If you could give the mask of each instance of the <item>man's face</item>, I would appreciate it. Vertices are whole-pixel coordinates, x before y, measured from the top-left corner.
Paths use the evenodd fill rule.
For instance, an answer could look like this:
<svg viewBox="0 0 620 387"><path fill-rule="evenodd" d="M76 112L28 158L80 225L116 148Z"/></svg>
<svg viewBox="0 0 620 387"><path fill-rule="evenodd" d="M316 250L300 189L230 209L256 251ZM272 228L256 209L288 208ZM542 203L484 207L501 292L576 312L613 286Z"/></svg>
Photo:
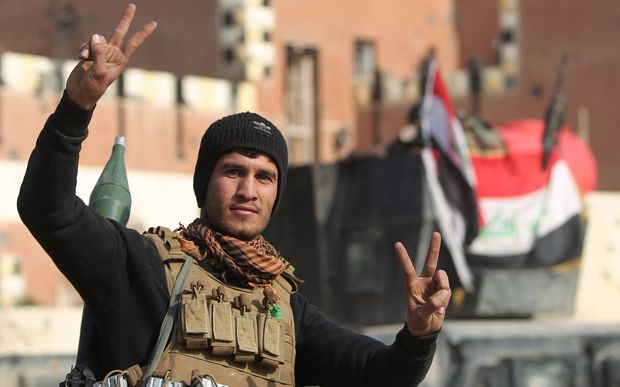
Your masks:
<svg viewBox="0 0 620 387"><path fill-rule="evenodd" d="M208 184L204 202L201 211L201 218L207 225L224 234L244 240L251 240L262 232L269 221L278 190L278 169L268 156L259 153L254 157L246 156L243 151L232 151L219 159L214 168Z"/></svg>

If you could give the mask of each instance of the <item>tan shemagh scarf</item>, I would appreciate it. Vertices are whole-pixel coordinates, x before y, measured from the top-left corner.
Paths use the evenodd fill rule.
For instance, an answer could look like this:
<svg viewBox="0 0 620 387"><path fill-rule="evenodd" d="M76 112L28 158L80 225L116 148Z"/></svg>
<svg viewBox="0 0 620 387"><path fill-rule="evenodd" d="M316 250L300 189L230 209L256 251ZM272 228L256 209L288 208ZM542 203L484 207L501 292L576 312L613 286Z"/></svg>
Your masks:
<svg viewBox="0 0 620 387"><path fill-rule="evenodd" d="M205 260L211 266L220 273L221 280L227 280L229 275L236 280L243 286L252 287L266 287L271 288L272 281L290 265L276 250L273 246L260 235L250 241L245 241L232 237L224 235L207 227L199 217L186 227L182 225L176 230L178 239L184 252L199 261Z"/></svg>

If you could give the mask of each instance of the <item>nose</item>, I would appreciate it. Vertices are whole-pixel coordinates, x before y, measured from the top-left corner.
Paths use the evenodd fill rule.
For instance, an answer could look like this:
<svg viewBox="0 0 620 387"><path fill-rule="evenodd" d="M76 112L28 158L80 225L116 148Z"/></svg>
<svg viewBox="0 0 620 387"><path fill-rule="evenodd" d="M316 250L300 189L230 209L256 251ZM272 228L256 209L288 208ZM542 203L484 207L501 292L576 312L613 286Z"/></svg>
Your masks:
<svg viewBox="0 0 620 387"><path fill-rule="evenodd" d="M245 176L239 180L239 185L238 183L236 195L245 201L252 201L257 199L256 183L251 176Z"/></svg>

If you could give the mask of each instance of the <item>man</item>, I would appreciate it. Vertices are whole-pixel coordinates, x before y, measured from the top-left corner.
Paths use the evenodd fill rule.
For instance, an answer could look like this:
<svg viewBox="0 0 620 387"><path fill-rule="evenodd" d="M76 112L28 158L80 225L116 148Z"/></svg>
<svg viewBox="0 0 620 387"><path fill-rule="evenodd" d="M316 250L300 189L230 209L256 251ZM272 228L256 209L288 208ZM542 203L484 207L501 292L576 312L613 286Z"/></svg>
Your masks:
<svg viewBox="0 0 620 387"><path fill-rule="evenodd" d="M152 21L123 43L136 9L130 3L108 43L101 35L94 35L80 48L80 61L67 80L65 94L43 128L31 155L18 200L18 210L25 224L83 298L96 319L99 358L96 378L109 380L112 371L120 370L131 386L152 377L155 382L176 381L179 385L222 386L407 386L419 384L431 363L436 336L442 325L450 294L446 272L435 270L440 242L439 234L434 235L422 275L418 277L404 247L398 242L394 248L403 268L407 291L406 324L390 347L347 330L329 320L296 291L298 281L291 267L261 235L280 200L286 178L287 158L286 142L274 124L254 113L238 113L213 122L202 139L194 176L194 189L202 216L174 234L159 228L143 235L100 216L74 195L80 147L87 136L87 127L98 99L126 67L133 53L157 27ZM174 320L172 336L163 326Z"/></svg>

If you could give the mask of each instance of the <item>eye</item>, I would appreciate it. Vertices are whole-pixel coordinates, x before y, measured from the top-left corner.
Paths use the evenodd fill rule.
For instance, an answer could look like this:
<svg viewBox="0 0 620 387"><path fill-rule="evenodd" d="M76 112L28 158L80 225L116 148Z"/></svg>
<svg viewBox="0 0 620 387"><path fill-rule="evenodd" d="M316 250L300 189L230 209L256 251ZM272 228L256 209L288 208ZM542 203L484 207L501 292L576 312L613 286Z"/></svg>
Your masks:
<svg viewBox="0 0 620 387"><path fill-rule="evenodd" d="M241 174L242 173L240 169L236 168L228 168L224 170L224 175L228 176L229 177L239 177Z"/></svg>
<svg viewBox="0 0 620 387"><path fill-rule="evenodd" d="M257 180L258 180L263 183L271 183L275 182L275 177L273 174L269 173L260 173L256 175Z"/></svg>

